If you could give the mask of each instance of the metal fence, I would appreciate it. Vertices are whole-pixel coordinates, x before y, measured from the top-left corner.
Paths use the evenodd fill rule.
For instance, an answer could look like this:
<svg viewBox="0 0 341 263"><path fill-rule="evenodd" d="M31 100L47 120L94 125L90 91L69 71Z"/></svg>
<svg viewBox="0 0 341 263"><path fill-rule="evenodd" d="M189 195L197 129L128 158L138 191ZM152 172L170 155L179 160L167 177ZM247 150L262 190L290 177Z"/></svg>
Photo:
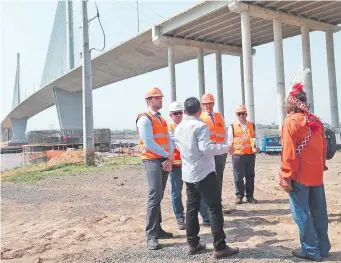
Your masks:
<svg viewBox="0 0 341 263"><path fill-rule="evenodd" d="M83 129L61 129L59 130L41 130L31 131L27 133L28 141L29 144L51 144L55 143L56 144L60 143L69 144L83 144ZM111 134L110 129L94 129L94 143L111 143Z"/></svg>
<svg viewBox="0 0 341 263"><path fill-rule="evenodd" d="M83 158L83 150L74 148L68 148L69 145L61 144L59 145L27 145L23 146L23 165L31 165L42 164L53 165L63 163L82 163L84 159ZM97 162L101 162L106 159L114 158L119 157L127 158L137 156L139 156L141 152L137 145L129 143L124 144L118 144L113 146L111 152L101 153L97 152L96 154Z"/></svg>

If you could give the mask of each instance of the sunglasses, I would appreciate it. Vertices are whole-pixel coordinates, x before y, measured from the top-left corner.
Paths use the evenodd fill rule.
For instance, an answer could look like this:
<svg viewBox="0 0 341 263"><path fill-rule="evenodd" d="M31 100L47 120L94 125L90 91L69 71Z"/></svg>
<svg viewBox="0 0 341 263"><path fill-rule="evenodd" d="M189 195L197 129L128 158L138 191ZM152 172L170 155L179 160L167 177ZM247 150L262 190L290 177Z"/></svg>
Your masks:
<svg viewBox="0 0 341 263"><path fill-rule="evenodd" d="M177 112L173 112L172 114L175 116L179 115L183 115L183 112L181 111Z"/></svg>
<svg viewBox="0 0 341 263"><path fill-rule="evenodd" d="M241 113L237 113L237 116L243 116L247 114L243 112Z"/></svg>

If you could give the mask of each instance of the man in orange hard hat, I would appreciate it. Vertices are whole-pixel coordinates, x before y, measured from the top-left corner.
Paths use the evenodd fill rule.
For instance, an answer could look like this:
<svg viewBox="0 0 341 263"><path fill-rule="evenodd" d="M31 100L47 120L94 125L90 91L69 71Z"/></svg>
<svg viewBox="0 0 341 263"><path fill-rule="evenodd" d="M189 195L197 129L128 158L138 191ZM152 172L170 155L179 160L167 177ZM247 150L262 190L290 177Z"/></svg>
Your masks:
<svg viewBox="0 0 341 263"><path fill-rule="evenodd" d="M247 108L243 105L239 105L236 110L237 121L230 125L228 129L228 145L233 146L233 152L232 159L234 179L235 186L236 204L241 204L244 197L246 194L247 202L254 204L258 202L254 197L255 160L256 158L255 153L260 151L260 147L261 142L258 131L254 123L247 121ZM244 177L245 179L245 185L244 182Z"/></svg>
<svg viewBox="0 0 341 263"><path fill-rule="evenodd" d="M162 107L163 94L159 88L151 88L145 95L146 102L148 106L148 110L138 115L136 123L140 139L140 145L143 149L141 155L143 164L145 168L148 185L148 197L147 206L146 227L147 245L150 250L161 249L158 239L173 238L173 234L165 231L161 228L161 209L160 205L164 194L169 172L171 170L173 161L173 142L172 144L168 131L167 121L160 115L159 111Z"/></svg>
<svg viewBox="0 0 341 263"><path fill-rule="evenodd" d="M201 101L204 110L201 115L200 118L205 122L209 129L211 142L215 144L227 144L227 134L226 130L225 123L222 116L220 112L214 112L214 105L215 101L212 94L207 93L202 96ZM222 193L223 176L226 162L227 154L223 154L219 155L215 155L214 157L219 190L221 195Z"/></svg>

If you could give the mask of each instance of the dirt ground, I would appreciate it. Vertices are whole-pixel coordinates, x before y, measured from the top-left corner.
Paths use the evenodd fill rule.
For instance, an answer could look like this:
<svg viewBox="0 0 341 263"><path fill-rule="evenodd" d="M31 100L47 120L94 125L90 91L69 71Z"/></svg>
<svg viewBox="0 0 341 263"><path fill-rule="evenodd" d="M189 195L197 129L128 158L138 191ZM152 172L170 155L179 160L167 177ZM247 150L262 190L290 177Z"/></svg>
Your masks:
<svg viewBox="0 0 341 263"><path fill-rule="evenodd" d="M185 231L177 230L171 204L170 183L168 183L162 205L163 217L163 228L174 233L176 237L170 240L160 240L164 249L157 251L147 251L145 239L145 222L147 187L143 168L140 164L121 167L105 174L93 174L65 177L50 177L37 182L18 184L4 182L1 187L1 262L112 262L215 262L211 257L212 241L209 228L201 227L201 238L208 243L209 248L206 252L193 256L186 256ZM241 252L234 257L218 261L223 262L306 262L291 256L291 250L299 246L298 230L290 213L287 194L278 187L277 177L279 166L279 156L258 155L256 166L256 184L255 197L259 200L259 204L253 205L245 204L237 205L232 213L225 216L225 230L228 243L240 247ZM341 153L339 153L327 164L330 170L325 173L325 185L328 205L329 221L329 232L332 249L330 255L324 262L341 262ZM223 204L231 206L234 199L234 189L230 158L228 158L224 177ZM183 201L187 200L183 189Z"/></svg>

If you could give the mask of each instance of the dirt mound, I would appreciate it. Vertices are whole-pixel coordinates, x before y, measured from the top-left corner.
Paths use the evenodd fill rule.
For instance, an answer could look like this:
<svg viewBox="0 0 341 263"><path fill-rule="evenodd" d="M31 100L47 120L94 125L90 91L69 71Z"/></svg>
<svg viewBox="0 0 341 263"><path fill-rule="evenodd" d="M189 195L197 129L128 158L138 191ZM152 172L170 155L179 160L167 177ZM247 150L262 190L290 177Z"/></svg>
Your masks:
<svg viewBox="0 0 341 263"><path fill-rule="evenodd" d="M82 163L84 159L83 154L83 150L69 150L62 152L49 160L47 164L49 166L51 166L63 163Z"/></svg>
<svg viewBox="0 0 341 263"><path fill-rule="evenodd" d="M163 248L157 251L150 251L146 248L145 229L146 202L148 191L146 176L142 165L113 165L110 169L90 169L84 174L60 177L48 176L40 181L16 184L4 182L1 186L1 262L6 263L76 262L80 263L107 262L118 263L159 262L190 263L203 262L210 263L217 262L210 255L213 249L211 228L200 226L200 240L208 245L208 250L193 256L187 256L186 232L178 229L171 201L171 185L167 183L162 204L162 228L173 233L175 238L160 241ZM291 250L298 247L300 243L298 229L292 217L287 193L280 188L277 180L281 157L258 154L256 163L255 196L260 203L234 205L234 182L231 157L228 157L223 179L223 208L231 210L230 214L224 216L224 228L228 243L241 249L241 253L233 258L218 262L301 263L309 261L298 261L291 256ZM324 175L326 196L329 216L329 236L332 247L329 257L323 262L341 263L341 194L340 190L341 152L337 152L333 159L326 162L329 169ZM186 207L186 191L182 189L182 199ZM107 152L104 156L113 156ZM203 219L198 215L200 223ZM116 162L122 164L121 160Z"/></svg>

